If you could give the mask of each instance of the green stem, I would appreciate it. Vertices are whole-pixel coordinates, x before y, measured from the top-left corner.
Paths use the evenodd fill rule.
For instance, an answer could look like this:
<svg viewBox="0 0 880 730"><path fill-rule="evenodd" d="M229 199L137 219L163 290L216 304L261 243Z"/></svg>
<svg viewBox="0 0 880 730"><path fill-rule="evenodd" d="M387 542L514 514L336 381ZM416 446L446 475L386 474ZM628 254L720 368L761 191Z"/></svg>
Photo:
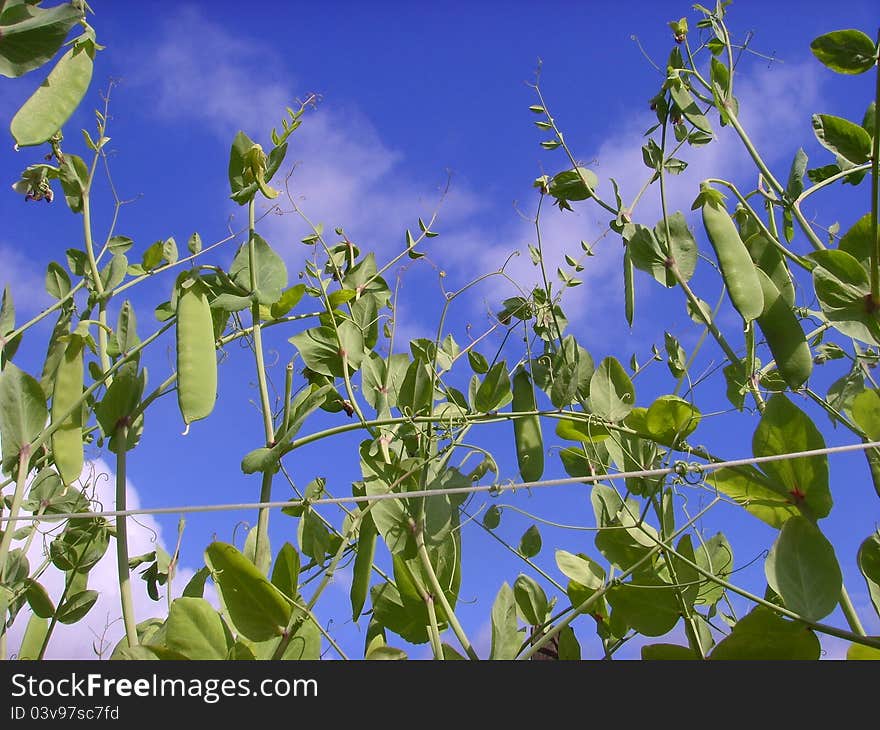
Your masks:
<svg viewBox="0 0 880 730"><path fill-rule="evenodd" d="M706 655L700 639L695 620L692 613L692 607L684 597L671 554L665 548L663 552L665 563L670 575L685 624L685 632L690 646L694 653L701 659L705 659ZM665 529L665 522L661 505L654 496L651 501L661 527L661 537L665 542L668 538Z"/></svg>
<svg viewBox="0 0 880 730"><path fill-rule="evenodd" d="M16 518L19 514L24 495L31 450L26 444L20 452L16 485L9 514L9 518ZM7 564L7 560L15 528L15 521L7 521L0 540L0 586L4 581L4 575ZM0 615L0 639L2 643L0 647L0 660L6 659L6 607Z"/></svg>
<svg viewBox="0 0 880 730"><path fill-rule="evenodd" d="M878 205L880 205L880 174L878 174L878 165L880 165L880 60L878 58L875 91L875 105L871 167L872 184L871 189L872 200L871 205L872 242L870 266L871 296L874 309L880 308L880 227L878 227ZM878 31L878 44L880 44L880 31Z"/></svg>
<svg viewBox="0 0 880 730"><path fill-rule="evenodd" d="M274 439L274 429L265 368L261 328L260 307L256 299L257 285L255 235L255 201L252 197L248 205L248 256L251 292L254 299L251 309L252 319L252 331L258 383L263 421L266 446L271 447ZM259 562L259 557L263 554L269 555L268 531L269 511L266 507L259 509L255 547L255 558ZM272 471L266 471L263 475L260 501L265 502L271 500Z"/></svg>
<svg viewBox="0 0 880 730"><path fill-rule="evenodd" d="M127 516L121 515L116 517L116 549L118 578L122 611L127 641L130 647L134 647L139 643L137 633L133 600L130 582L130 575L127 528ZM127 455L126 445L128 434L128 427L123 425L118 429L117 434L119 442L116 464L116 510L126 510L126 477Z"/></svg>
<svg viewBox="0 0 880 730"><path fill-rule="evenodd" d="M30 460L31 449L26 445L22 449L19 455L19 460L16 484L8 519L0 541L0 579L2 579L15 528L15 519L19 514L24 495L28 470L28 464Z"/></svg>
<svg viewBox="0 0 880 730"><path fill-rule="evenodd" d="M416 525L414 530L419 557L429 581L435 599L439 601L446 615L449 624L469 658L473 660L480 660L477 655L446 597L444 589L440 584L430 559L424 540L423 525Z"/></svg>
<svg viewBox="0 0 880 730"><path fill-rule="evenodd" d="M764 178L782 201L786 198L785 190L772 174L739 121L729 102L726 102L725 108L730 124L734 128L743 144ZM815 250L825 250L826 246L817 235L801 211L798 205L792 205L790 209Z"/></svg>
<svg viewBox="0 0 880 730"><path fill-rule="evenodd" d="M432 597L429 593L425 593L423 597L427 610L429 619L428 630L430 641L435 660L444 660L443 652L436 612L434 601Z"/></svg>
<svg viewBox="0 0 880 730"><path fill-rule="evenodd" d="M841 585L841 594L839 604L846 619L852 631L861 636L866 636L866 632L862 624L844 584Z"/></svg>

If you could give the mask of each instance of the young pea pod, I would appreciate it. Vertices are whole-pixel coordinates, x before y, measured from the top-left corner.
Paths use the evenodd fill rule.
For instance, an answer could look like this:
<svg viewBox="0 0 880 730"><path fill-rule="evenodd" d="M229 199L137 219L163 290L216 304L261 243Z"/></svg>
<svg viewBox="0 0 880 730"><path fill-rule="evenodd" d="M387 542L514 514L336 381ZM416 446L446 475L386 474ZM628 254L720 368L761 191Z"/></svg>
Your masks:
<svg viewBox="0 0 880 730"><path fill-rule="evenodd" d="M196 275L181 282L177 305L177 389L179 406L184 422L188 425L194 421L207 417L213 409L217 393L217 366L213 322L205 285Z"/></svg>
<svg viewBox="0 0 880 730"><path fill-rule="evenodd" d="M357 621L363 609L369 590L378 532L372 517L368 514L362 520L360 525L356 556L354 564L352 582L350 590L350 597L353 620Z"/></svg>
<svg viewBox="0 0 880 730"><path fill-rule="evenodd" d="M76 44L61 57L46 79L13 117L10 128L17 145L21 147L42 144L51 138L68 120L83 99L92 77L94 46L86 41Z"/></svg>
<svg viewBox="0 0 880 730"><path fill-rule="evenodd" d="M762 270L758 270L758 275L762 289L764 305L764 311L757 320L776 363L778 371L786 383L793 389L801 386L811 374L813 363L811 352L804 333L788 302L768 276Z"/></svg>
<svg viewBox="0 0 880 730"><path fill-rule="evenodd" d="M52 433L51 440L52 452L56 467L65 486L70 484L80 477L84 462L82 429L83 425L82 404L77 405L83 393L84 366L83 361L83 339L77 335L72 335L69 340L55 374L51 410L51 419L53 424L60 422L59 427Z"/></svg>
<svg viewBox="0 0 880 730"><path fill-rule="evenodd" d="M539 416L525 416L514 419L513 424L518 463L521 477L524 482L538 481L544 472L544 451L540 420ZM514 412L528 412L536 410L536 403L534 391L529 376L524 370L520 369L513 378L513 394L512 407Z"/></svg>
<svg viewBox="0 0 880 730"><path fill-rule="evenodd" d="M752 321L760 316L764 310L763 291L756 268L745 245L741 239L732 219L723 205L708 198L702 207L703 222L716 255L724 282L731 300L734 306L746 322Z"/></svg>

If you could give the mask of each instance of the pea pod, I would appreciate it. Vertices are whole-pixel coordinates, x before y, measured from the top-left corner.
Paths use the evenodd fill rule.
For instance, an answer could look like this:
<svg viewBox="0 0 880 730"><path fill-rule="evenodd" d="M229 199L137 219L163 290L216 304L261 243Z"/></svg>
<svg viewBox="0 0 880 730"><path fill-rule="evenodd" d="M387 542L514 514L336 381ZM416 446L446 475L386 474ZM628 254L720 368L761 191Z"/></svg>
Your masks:
<svg viewBox="0 0 880 730"><path fill-rule="evenodd" d="M514 419L513 424L518 463L521 477L524 482L538 481L544 472L544 451L540 420L539 416L525 416ZM513 396L512 407L514 412L526 412L536 410L536 403L534 391L529 376L524 370L520 369L513 378Z"/></svg>
<svg viewBox="0 0 880 730"><path fill-rule="evenodd" d="M745 245L741 239L732 219L723 205L708 198L702 207L703 222L719 263L722 276L732 303L746 322L752 321L760 316L764 310L763 291L756 268Z"/></svg>
<svg viewBox="0 0 880 730"><path fill-rule="evenodd" d="M188 425L194 421L207 417L213 409L217 393L217 368L213 321L205 286L197 276L182 282L177 303L177 349L178 403L184 422Z"/></svg>
<svg viewBox="0 0 880 730"><path fill-rule="evenodd" d="M70 337L54 376L51 418L53 425L63 418L51 437L52 452L56 467L65 486L70 484L80 477L84 463L82 430L83 424L81 404L75 408L83 393L84 366L83 361L83 339L75 335ZM64 417L72 407L74 411Z"/></svg>
<svg viewBox="0 0 880 730"><path fill-rule="evenodd" d="M807 380L812 371L813 362L811 352L800 324L783 295L763 270L758 270L758 275L762 289L764 305L764 311L757 320L776 363L778 371L786 383L792 388L798 388Z"/></svg>
<svg viewBox="0 0 880 730"><path fill-rule="evenodd" d="M372 518L368 513L361 521L356 556L353 571L353 576L350 591L350 596L353 620L357 621L363 609L369 589L378 531Z"/></svg>
<svg viewBox="0 0 880 730"><path fill-rule="evenodd" d="M88 41L76 44L61 57L46 79L11 119L10 130L19 147L43 144L60 130L80 104L91 81L93 69L93 44Z"/></svg>

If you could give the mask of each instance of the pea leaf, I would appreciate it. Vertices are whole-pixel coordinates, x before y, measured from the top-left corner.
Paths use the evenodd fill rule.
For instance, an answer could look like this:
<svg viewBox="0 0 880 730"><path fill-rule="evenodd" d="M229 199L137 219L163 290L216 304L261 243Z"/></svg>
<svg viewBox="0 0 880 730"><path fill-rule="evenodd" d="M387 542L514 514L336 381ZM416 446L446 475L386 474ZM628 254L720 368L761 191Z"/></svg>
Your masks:
<svg viewBox="0 0 880 730"><path fill-rule="evenodd" d="M846 335L870 344L880 344L880 311L874 311L867 305L870 294L870 286L865 268L850 254L842 250L827 250L814 252L808 256L818 264L813 270L813 284L824 314L833 324L836 329Z"/></svg>
<svg viewBox="0 0 880 730"><path fill-rule="evenodd" d="M542 624L546 618L548 610L548 603L546 595L540 585L532 578L521 573L517 578L513 587L514 597L522 617L528 625L536 626Z"/></svg>
<svg viewBox="0 0 880 730"><path fill-rule="evenodd" d="M474 406L477 411L485 413L496 409L506 404L512 397L510 380L505 361L501 361L490 368L476 392Z"/></svg>
<svg viewBox="0 0 880 730"><path fill-rule="evenodd" d="M880 533L875 532L862 543L858 552L857 559L860 571L865 579L870 597L876 611L880 616Z"/></svg>
<svg viewBox="0 0 880 730"><path fill-rule="evenodd" d="M708 658L715 660L817 660L821 652L821 646L814 632L800 623L784 619L765 606L758 606L734 625L732 633L718 643Z"/></svg>
<svg viewBox="0 0 880 730"><path fill-rule="evenodd" d="M203 598L180 597L172 602L165 627L165 647L192 660L224 660L232 643L218 612Z"/></svg>
<svg viewBox="0 0 880 730"><path fill-rule="evenodd" d="M765 572L769 586L783 599L787 608L812 621L818 621L833 611L840 599L842 580L841 572L831 544L814 523L804 517L798 516L790 519L784 524L765 562Z"/></svg>
<svg viewBox="0 0 880 730"><path fill-rule="evenodd" d="M859 30L851 29L834 31L820 36L811 41L810 47L814 55L826 66L832 70L842 74L859 74L869 70L876 62L877 50L872 39Z"/></svg>
<svg viewBox="0 0 880 730"><path fill-rule="evenodd" d="M590 380L590 406L596 415L610 421L619 421L624 419L633 408L635 399L635 392L631 381L623 367L616 358L610 357L602 361Z"/></svg>
<svg viewBox="0 0 880 730"><path fill-rule="evenodd" d="M812 116L812 124L816 138L825 148L857 165L869 161L871 154L871 138L867 131L859 125L840 117L823 114L817 114Z"/></svg>
<svg viewBox="0 0 880 730"><path fill-rule="evenodd" d="M7 363L0 375L0 441L2 441L2 468L7 474L12 474L18 463L20 451L27 446L39 435L46 423L47 413L45 397L40 385L34 378L11 363Z"/></svg>
<svg viewBox="0 0 880 730"><path fill-rule="evenodd" d="M510 660L515 658L525 638L525 632L518 629L514 592L506 582L501 587L493 604L491 615L491 624L492 628L490 658L494 660Z"/></svg>
<svg viewBox="0 0 880 730"><path fill-rule="evenodd" d="M10 78L19 77L42 66L51 60L61 47L71 28L83 17L83 10L71 1L46 9L38 7L36 3L8 3L0 15L0 74Z"/></svg>
<svg viewBox="0 0 880 730"><path fill-rule="evenodd" d="M519 547L519 551L524 557L529 558L533 557L539 553L542 547L542 541L540 533L536 525L531 525L521 536Z"/></svg>
<svg viewBox="0 0 880 730"><path fill-rule="evenodd" d="M686 401L676 396L668 395L659 398L649 407L645 416L645 434L653 440L664 445L673 445L681 441L693 432L700 423L701 415L698 409Z"/></svg>
<svg viewBox="0 0 880 730"><path fill-rule="evenodd" d="M255 293L258 302L267 306L271 306L280 300L282 293L288 283L288 274L286 266L281 258L260 235L254 233L254 253L256 276L255 280L256 288L252 289L248 243L244 244L239 248L229 269L229 275L236 284L246 291Z"/></svg>
<svg viewBox="0 0 880 730"><path fill-rule="evenodd" d="M613 587L606 595L613 612L618 613L625 623L646 636L660 636L672 630L681 617L681 608L674 589L662 581L653 571L639 571L634 574L632 583L626 583Z"/></svg>
<svg viewBox="0 0 880 730"><path fill-rule="evenodd" d="M776 394L768 401L763 415L753 437L753 452L756 457L797 452L825 448L825 440L809 417L782 394ZM810 456L764 463L763 468L772 481L782 485L795 504L804 504L816 519L827 516L833 504L829 487L828 464L827 456Z"/></svg>

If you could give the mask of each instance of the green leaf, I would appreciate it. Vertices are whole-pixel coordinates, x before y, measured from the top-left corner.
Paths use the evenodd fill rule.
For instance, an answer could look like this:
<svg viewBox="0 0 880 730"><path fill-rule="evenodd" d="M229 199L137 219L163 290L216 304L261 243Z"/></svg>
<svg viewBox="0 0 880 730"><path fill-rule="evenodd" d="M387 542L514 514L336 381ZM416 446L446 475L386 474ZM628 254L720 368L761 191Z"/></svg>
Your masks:
<svg viewBox="0 0 880 730"><path fill-rule="evenodd" d="M68 625L76 623L82 619L92 609L99 596L99 592L92 590L85 590L76 593L68 597L58 608L56 615L57 619L60 623Z"/></svg>
<svg viewBox="0 0 880 730"><path fill-rule="evenodd" d="M770 479L756 468L749 466L730 468L723 468L707 475L707 483L712 487L742 506L750 513L775 528L779 528L790 518L800 513L792 498L785 490L784 486Z"/></svg>
<svg viewBox="0 0 880 730"><path fill-rule="evenodd" d="M619 421L624 419L632 410L635 400L635 392L631 381L622 365L612 356L602 361L590 381L590 406L596 415L610 421Z"/></svg>
<svg viewBox="0 0 880 730"><path fill-rule="evenodd" d="M533 557L539 553L542 547L542 541L540 533L536 525L531 525L523 534L520 539L519 550L520 554L527 558Z"/></svg>
<svg viewBox="0 0 880 730"><path fill-rule="evenodd" d="M874 648L859 644L851 643L847 653L847 660L880 660L880 649Z"/></svg>
<svg viewBox="0 0 880 730"><path fill-rule="evenodd" d="M834 31L820 36L811 41L810 47L815 56L826 66L832 70L842 74L859 74L869 70L875 65L876 61L877 50L872 39L859 30L851 29Z"/></svg>
<svg viewBox="0 0 880 730"><path fill-rule="evenodd" d="M696 408L686 401L676 396L668 395L659 398L649 407L645 416L645 434L658 443L670 446L679 443L694 431L700 422L701 414Z"/></svg>
<svg viewBox="0 0 880 730"><path fill-rule="evenodd" d="M550 180L548 191L550 195L560 200L571 201L580 201L590 198L598 185L598 179L594 172L584 167L578 167L573 169L559 173Z"/></svg>
<svg viewBox="0 0 880 730"><path fill-rule="evenodd" d="M683 83L679 84L672 83L669 89L674 102L686 119L700 131L710 135L714 132L708 120L700 111L693 97Z"/></svg>
<svg viewBox="0 0 880 730"><path fill-rule="evenodd" d="M285 542L276 557L271 576L271 583L288 597L292 599L297 596L300 567L300 561L299 554L290 542Z"/></svg>
<svg viewBox="0 0 880 730"><path fill-rule="evenodd" d="M222 542L212 542L205 551L205 559L232 622L242 634L253 641L263 641L280 636L290 619L291 607L283 594L268 581L248 559L233 546Z"/></svg>
<svg viewBox="0 0 880 730"><path fill-rule="evenodd" d="M861 126L843 118L831 115L818 114L812 116L812 125L817 139L825 148L857 165L869 161L871 154L871 137Z"/></svg>
<svg viewBox="0 0 880 730"><path fill-rule="evenodd" d="M695 552L695 563L704 570L718 577L726 580L732 573L734 565L733 550L725 536L719 532L708 540L701 541ZM725 588L709 579L702 578L694 601L695 605L713 605L723 597Z"/></svg>
<svg viewBox="0 0 880 730"><path fill-rule="evenodd" d="M48 63L61 47L70 30L83 18L84 11L73 2L63 3L47 9L38 7L38 3L6 2L0 14L0 74L10 78L19 77Z"/></svg>
<svg viewBox="0 0 880 730"><path fill-rule="evenodd" d="M243 244L237 252L228 272L233 281L245 291L255 293L257 301L261 304L270 306L278 302L281 297L282 291L288 285L288 274L286 266L281 258L262 237L255 233L253 235L255 270L256 274L255 278L256 288L252 289L249 253L249 247L247 243Z"/></svg>
<svg viewBox="0 0 880 730"><path fill-rule="evenodd" d="M862 543L857 554L857 560L860 571L865 579L870 597L876 612L880 617L880 533L875 532Z"/></svg>
<svg viewBox="0 0 880 730"><path fill-rule="evenodd" d="M415 605L405 603L394 583L383 583L370 588L371 601L373 608L373 617L378 623L401 636L404 640L416 644L428 642L427 625L428 617L423 603Z"/></svg>
<svg viewBox="0 0 880 730"><path fill-rule="evenodd" d="M610 434L609 430L603 425L592 422L592 419L585 420L560 419L557 421L556 432L558 437L568 440L579 441L583 443L593 443L602 441L608 438Z"/></svg>
<svg viewBox="0 0 880 730"><path fill-rule="evenodd" d="M812 621L818 621L833 611L840 599L842 584L842 576L832 545L816 526L806 518L799 516L786 520L765 562L765 572L769 586L783 599L787 608Z"/></svg>
<svg viewBox="0 0 880 730"><path fill-rule="evenodd" d="M619 613L625 623L646 636L660 636L672 630L681 617L681 608L675 590L659 578L655 573L648 571L639 571L634 574L632 583L625 583L614 587L606 594L608 602L615 613Z"/></svg>
<svg viewBox="0 0 880 730"><path fill-rule="evenodd" d="M204 566L195 573L184 588L182 595L186 597L202 598L204 594L204 589L206 580L210 575L210 569Z"/></svg>
<svg viewBox="0 0 880 730"><path fill-rule="evenodd" d="M476 350L469 350L467 354L469 363L474 373L481 374L487 373L489 369L489 364L485 357Z"/></svg>
<svg viewBox="0 0 880 730"><path fill-rule="evenodd" d="M528 575L520 574L517 578L513 587L514 597L521 615L527 624L534 626L543 624L547 616L549 606L546 595L538 583Z"/></svg>
<svg viewBox="0 0 880 730"><path fill-rule="evenodd" d="M880 344L880 311L873 311L868 305L870 293L870 286L866 269L852 256L843 250L827 250L814 252L808 256L819 264L813 270L813 283L824 314L832 323L836 329L846 335L870 344Z"/></svg>
<svg viewBox="0 0 880 730"><path fill-rule="evenodd" d="M501 587L493 604L491 615L492 637L491 643L490 660L510 660L515 659L525 638L525 632L518 629L516 607L514 592L505 581Z"/></svg>
<svg viewBox="0 0 880 730"><path fill-rule="evenodd" d="M825 441L815 425L809 417L782 394L776 394L768 401L763 415L753 437L753 452L755 456L777 455L825 448ZM783 486L795 504L804 504L815 518L822 518L829 514L832 504L829 484L827 456L822 455L768 462L762 466L770 480Z"/></svg>
<svg viewBox="0 0 880 730"><path fill-rule="evenodd" d="M869 440L874 441L880 440L880 392L876 389L865 389L856 395L852 400L850 410L853 420L865 433Z"/></svg>
<svg viewBox="0 0 880 730"><path fill-rule="evenodd" d="M408 366L399 389L397 405L401 410L414 414L431 409L434 397L434 382L433 371L430 366L418 360L413 360Z"/></svg>
<svg viewBox="0 0 880 730"><path fill-rule="evenodd" d="M220 616L214 608L203 598L180 597L172 602L165 627L165 647L192 660L222 660L226 658L231 642Z"/></svg>
<svg viewBox="0 0 880 730"><path fill-rule="evenodd" d="M695 660L699 658L695 653L694 650L689 647L665 643L657 643L659 644L644 645L641 649L641 659L650 661L659 660L672 660L676 661L685 660Z"/></svg>
<svg viewBox="0 0 880 730"><path fill-rule="evenodd" d="M871 213L866 213L844 234L839 243L839 250L846 252L861 263L863 267L867 268L870 258L870 254L873 241L871 226Z"/></svg>
<svg viewBox="0 0 880 730"><path fill-rule="evenodd" d="M202 249L203 246L201 237L198 232L194 232L189 238L187 243L187 247L190 253L194 255L199 253Z"/></svg>
<svg viewBox="0 0 880 730"><path fill-rule="evenodd" d="M799 622L785 620L768 608L762 606L758 606L734 625L732 633L718 643L708 658L715 660L816 660L820 658L821 647L818 639L813 631Z"/></svg>
<svg viewBox="0 0 880 730"><path fill-rule="evenodd" d="M605 578L605 571L600 565L585 555L581 554L575 555L564 550L558 549L555 554L557 566L564 575L571 580L588 589L597 590L603 586Z"/></svg>
<svg viewBox="0 0 880 730"><path fill-rule="evenodd" d="M490 368L476 392L474 406L477 411L484 413L494 410L509 402L512 397L510 380L505 361L500 361Z"/></svg>
<svg viewBox="0 0 880 730"><path fill-rule="evenodd" d="M11 363L7 363L0 375L0 442L2 442L2 467L4 472L13 475L19 460L19 454L38 436L45 426L47 418L45 396L40 385L34 378Z"/></svg>
<svg viewBox="0 0 880 730"><path fill-rule="evenodd" d="M83 41L75 44L60 58L45 80L15 114L10 124L10 131L19 147L39 145L50 139L67 122L82 100L91 80L93 69L94 43Z"/></svg>
<svg viewBox="0 0 880 730"><path fill-rule="evenodd" d="M332 327L322 326L308 329L288 339L298 350L308 368L320 374L332 377L343 377L342 351L346 353L350 370L357 370L360 366L364 355L363 336L359 328L346 319L338 325L339 340Z"/></svg>
<svg viewBox="0 0 880 730"><path fill-rule="evenodd" d="M45 283L46 290L50 295L56 299L61 299L67 295L71 287L70 279L66 271L58 263L53 261L48 265Z"/></svg>
<svg viewBox="0 0 880 730"><path fill-rule="evenodd" d="M485 513L483 517L482 524L489 529L495 529L499 526L502 512L502 509L496 505L492 505Z"/></svg>

